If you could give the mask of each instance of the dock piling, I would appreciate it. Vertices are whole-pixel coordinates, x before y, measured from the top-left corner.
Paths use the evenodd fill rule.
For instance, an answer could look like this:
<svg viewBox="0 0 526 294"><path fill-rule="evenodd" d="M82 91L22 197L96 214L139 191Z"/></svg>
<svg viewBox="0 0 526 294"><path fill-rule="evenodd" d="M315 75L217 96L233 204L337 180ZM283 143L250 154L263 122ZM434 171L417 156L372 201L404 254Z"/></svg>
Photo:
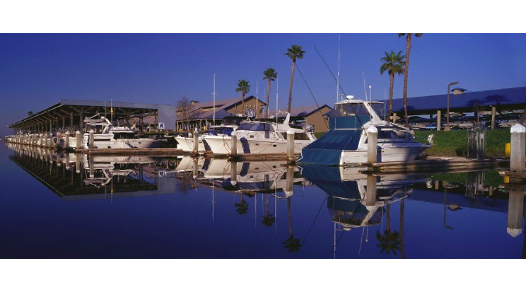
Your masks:
<svg viewBox="0 0 526 294"><path fill-rule="evenodd" d="M440 131L441 129L441 112L439 109L437 112L437 131Z"/></svg>
<svg viewBox="0 0 526 294"><path fill-rule="evenodd" d="M89 132L89 149L90 151L94 149L94 132L95 131L91 130Z"/></svg>
<svg viewBox="0 0 526 294"><path fill-rule="evenodd" d="M69 129L67 132L66 130L65 137L65 147L66 149L70 147L69 144L70 134Z"/></svg>
<svg viewBox="0 0 526 294"><path fill-rule="evenodd" d="M193 134L194 144L193 148L193 152L196 154L198 154L199 150L198 132L196 129Z"/></svg>
<svg viewBox="0 0 526 294"><path fill-rule="evenodd" d="M77 130L75 133L76 141L76 150L80 150L81 146L81 136L80 131Z"/></svg>
<svg viewBox="0 0 526 294"><path fill-rule="evenodd" d="M524 190L512 188L509 192L508 218L507 227L507 233L513 237L519 236L522 232L522 218L524 206Z"/></svg>
<svg viewBox="0 0 526 294"><path fill-rule="evenodd" d="M288 131L287 129L287 158L288 164L293 164L295 163L294 144L294 135L295 133L293 129L289 129Z"/></svg>
<svg viewBox="0 0 526 294"><path fill-rule="evenodd" d="M510 171L519 173L525 171L525 137L526 129L523 125L519 124L515 124L510 130L511 134L510 167Z"/></svg>
<svg viewBox="0 0 526 294"><path fill-rule="evenodd" d="M237 154L237 135L234 133L232 133L231 136L231 156L236 156Z"/></svg>
<svg viewBox="0 0 526 294"><path fill-rule="evenodd" d="M367 162L370 163L376 163L377 161L377 141L378 131L376 127L372 126L370 126L367 130L368 141Z"/></svg>

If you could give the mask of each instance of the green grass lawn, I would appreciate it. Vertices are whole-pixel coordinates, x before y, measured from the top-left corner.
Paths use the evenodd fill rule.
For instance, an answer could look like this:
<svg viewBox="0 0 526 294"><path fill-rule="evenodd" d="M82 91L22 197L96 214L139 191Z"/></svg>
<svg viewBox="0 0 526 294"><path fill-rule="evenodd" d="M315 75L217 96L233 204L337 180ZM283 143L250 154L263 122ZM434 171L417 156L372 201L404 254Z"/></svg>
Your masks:
<svg viewBox="0 0 526 294"><path fill-rule="evenodd" d="M442 131L418 130L414 132L416 140L423 143L427 143L427 139L430 134L434 134L434 143L432 147L423 152L425 154L436 156L466 156L468 147L467 140L467 130L453 130L448 132ZM486 130L486 157L501 158L505 158L505 144L510 142L510 129L499 129L497 130Z"/></svg>
<svg viewBox="0 0 526 294"><path fill-rule="evenodd" d="M415 139L420 142L427 144L427 139L430 134L434 134L434 143L432 147L423 152L432 156L466 156L468 147L467 140L467 130L453 130L448 132L442 131L420 130L415 130ZM486 157L497 158L505 158L505 144L510 142L510 129L500 129L492 130L486 130ZM315 133L316 138L320 138L325 133L321 132Z"/></svg>

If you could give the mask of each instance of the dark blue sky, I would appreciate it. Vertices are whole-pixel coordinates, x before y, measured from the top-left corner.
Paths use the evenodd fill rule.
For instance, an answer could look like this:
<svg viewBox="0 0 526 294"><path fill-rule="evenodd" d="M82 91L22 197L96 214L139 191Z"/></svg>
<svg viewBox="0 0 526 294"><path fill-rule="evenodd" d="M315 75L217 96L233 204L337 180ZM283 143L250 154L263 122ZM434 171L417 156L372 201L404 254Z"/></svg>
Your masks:
<svg viewBox="0 0 526 294"><path fill-rule="evenodd" d="M338 62L338 36L341 36L340 79L346 94L365 97L363 75L367 85L372 85L373 99L383 100L389 88L389 76L379 74L380 60L386 50L405 51L405 39L392 34L84 34L0 34L0 97L2 104L0 115L0 135L11 134L5 126L25 117L29 110L37 112L63 99L80 99L173 104L183 96L200 101L212 101L213 74L216 74L217 99L226 99L240 96L235 91L239 78L249 80L251 87L249 94L256 95L256 83L259 83L259 97L264 100L266 87L261 74L267 67L275 67L279 77L279 107L286 107L292 61L283 54L293 44L301 45L306 52L304 58L297 63L319 104L332 105L336 99L335 81L315 49L316 47L336 75ZM428 34L413 39L411 54L408 97L446 93L448 82L459 81L459 86L473 91L526 86L526 53L526 34ZM293 106L314 105L314 100L300 74L296 70L293 93ZM403 75L395 78L395 98L402 96ZM271 108L275 107L276 83L272 83Z"/></svg>

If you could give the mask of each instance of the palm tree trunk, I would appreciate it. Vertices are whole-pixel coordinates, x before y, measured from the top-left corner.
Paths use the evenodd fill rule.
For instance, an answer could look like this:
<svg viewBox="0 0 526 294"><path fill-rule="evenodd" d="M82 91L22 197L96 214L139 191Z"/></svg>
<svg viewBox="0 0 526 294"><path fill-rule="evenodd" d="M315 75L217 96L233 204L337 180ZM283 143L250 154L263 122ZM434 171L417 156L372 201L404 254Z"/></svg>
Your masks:
<svg viewBox="0 0 526 294"><path fill-rule="evenodd" d="M404 208L405 210L404 203L404 199L401 200L400 209L400 238L401 258L404 259L405 259L405 254L404 231Z"/></svg>
<svg viewBox="0 0 526 294"><path fill-rule="evenodd" d="M242 91L241 104L241 108L242 106L241 113L242 114L243 114L245 110L244 103L244 97L245 93L243 92Z"/></svg>
<svg viewBox="0 0 526 294"><path fill-rule="evenodd" d="M411 33L408 33L406 39L406 61L404 71L404 80L403 99L404 107L405 119L405 123L406 127L410 127L409 126L407 111L407 89L408 77L409 61L411 45Z"/></svg>
<svg viewBox="0 0 526 294"><path fill-rule="evenodd" d="M265 198L266 206L266 217L270 216L269 215L269 206L268 195L267 193Z"/></svg>
<svg viewBox="0 0 526 294"><path fill-rule="evenodd" d="M292 239L293 237L292 223L291 214L291 205L290 198L291 197L287 198L287 207L288 213L289 229L290 238Z"/></svg>
<svg viewBox="0 0 526 294"><path fill-rule="evenodd" d="M386 217L386 227L387 243L390 244L390 236L391 238L390 229L390 206L389 202L387 202Z"/></svg>
<svg viewBox="0 0 526 294"><path fill-rule="evenodd" d="M387 121L391 121L392 109L393 97L394 79L394 73L392 72L390 76L390 81L389 98L389 110L388 114Z"/></svg>
<svg viewBox="0 0 526 294"><path fill-rule="evenodd" d="M270 78L269 77L268 83L266 99L267 108L266 111L266 118L268 118L269 114L269 98L271 82Z"/></svg>
<svg viewBox="0 0 526 294"><path fill-rule="evenodd" d="M289 114L291 111L292 93L293 82L293 78L295 70L295 61L293 61L292 66L291 76L290 80L289 95L288 106L287 110Z"/></svg>

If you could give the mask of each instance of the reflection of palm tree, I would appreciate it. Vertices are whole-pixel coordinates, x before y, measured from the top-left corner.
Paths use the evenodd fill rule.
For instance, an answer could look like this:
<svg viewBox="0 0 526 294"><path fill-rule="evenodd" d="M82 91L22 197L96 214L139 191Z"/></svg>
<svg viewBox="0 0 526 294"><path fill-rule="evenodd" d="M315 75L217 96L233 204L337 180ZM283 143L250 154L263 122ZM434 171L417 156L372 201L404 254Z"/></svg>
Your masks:
<svg viewBox="0 0 526 294"><path fill-rule="evenodd" d="M235 204L236 210L239 215L245 214L249 211L248 210L249 207L247 202L244 202L243 195L242 193L241 195L241 199L240 203L237 203Z"/></svg>
<svg viewBox="0 0 526 294"><path fill-rule="evenodd" d="M298 252L302 246L300 239L298 238L295 239L293 236L292 223L291 215L290 202L290 196L287 200L288 219L289 221L289 236L283 243L285 248L290 252Z"/></svg>
<svg viewBox="0 0 526 294"><path fill-rule="evenodd" d="M269 213L269 209L268 194L266 196L266 214L263 218L262 216L262 224L268 227L272 227L275 222L275 216Z"/></svg>
<svg viewBox="0 0 526 294"><path fill-rule="evenodd" d="M386 222L386 229L382 235L378 230L376 233L376 237L379 242L380 243L376 245L381 248L381 253L385 252L387 254L392 253L396 255L396 250L400 250L400 246L401 242L400 235L397 231L391 232L390 227L390 205L387 201Z"/></svg>
<svg viewBox="0 0 526 294"><path fill-rule="evenodd" d="M404 209L405 211L404 203L404 199L401 200L400 209L400 238L401 258L404 259L405 259L405 252L404 233Z"/></svg>

